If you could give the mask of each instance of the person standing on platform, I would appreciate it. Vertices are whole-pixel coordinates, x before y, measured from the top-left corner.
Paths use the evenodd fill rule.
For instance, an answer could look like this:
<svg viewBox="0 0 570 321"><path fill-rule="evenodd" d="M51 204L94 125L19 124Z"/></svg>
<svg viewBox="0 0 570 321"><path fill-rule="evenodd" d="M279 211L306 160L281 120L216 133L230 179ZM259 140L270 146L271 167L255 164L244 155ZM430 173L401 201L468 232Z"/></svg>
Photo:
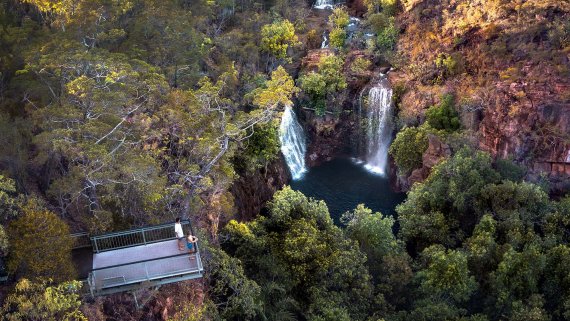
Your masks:
<svg viewBox="0 0 570 321"><path fill-rule="evenodd" d="M177 219L176 217L175 228L175 234L177 239L178 247L180 251L184 251L184 238L185 238L180 218L179 216Z"/></svg>
<svg viewBox="0 0 570 321"><path fill-rule="evenodd" d="M190 234L189 234L187 238L187 248L191 254L196 252L196 248L195 243L197 242L198 238Z"/></svg>

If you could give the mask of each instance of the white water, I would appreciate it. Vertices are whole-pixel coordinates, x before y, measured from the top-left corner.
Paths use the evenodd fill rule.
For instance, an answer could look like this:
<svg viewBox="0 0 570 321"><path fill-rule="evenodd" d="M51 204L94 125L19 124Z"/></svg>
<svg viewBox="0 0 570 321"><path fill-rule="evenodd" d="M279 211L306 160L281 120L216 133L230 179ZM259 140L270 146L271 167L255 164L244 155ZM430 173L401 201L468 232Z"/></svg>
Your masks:
<svg viewBox="0 0 570 321"><path fill-rule="evenodd" d="M323 40L321 44L321 49L327 48L329 47L328 43L328 39L326 33L327 32L323 32Z"/></svg>
<svg viewBox="0 0 570 321"><path fill-rule="evenodd" d="M305 164L306 142L303 129L297 120L296 115L291 106L286 106L281 120L280 127L279 137L281 145L281 150L294 181L295 180L302 178L304 174L307 170Z"/></svg>
<svg viewBox="0 0 570 321"><path fill-rule="evenodd" d="M386 170L388 159L388 150L392 136L393 127L392 116L392 90L387 79L384 78L376 85L370 89L368 97L367 126L367 146L366 163L365 168L371 172L384 176L386 174Z"/></svg>
<svg viewBox="0 0 570 321"><path fill-rule="evenodd" d="M316 0L314 7L316 9L332 9L334 5L334 0Z"/></svg>

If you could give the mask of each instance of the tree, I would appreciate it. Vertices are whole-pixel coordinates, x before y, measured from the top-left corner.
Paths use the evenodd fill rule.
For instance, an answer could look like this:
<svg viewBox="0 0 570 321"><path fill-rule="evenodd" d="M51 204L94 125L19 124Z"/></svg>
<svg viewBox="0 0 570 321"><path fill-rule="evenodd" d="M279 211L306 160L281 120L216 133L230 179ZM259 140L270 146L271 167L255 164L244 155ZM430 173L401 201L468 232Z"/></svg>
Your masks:
<svg viewBox="0 0 570 321"><path fill-rule="evenodd" d="M458 113L455 109L454 104L454 95L448 94L443 96L442 100L439 105L435 105L429 108L426 113L426 119L430 126L436 129L443 130L450 132L455 131L459 129L461 124Z"/></svg>
<svg viewBox="0 0 570 321"><path fill-rule="evenodd" d="M7 297L2 307L0 320L13 321L87 321L87 319L79 309L81 302L79 292L82 285L80 281L71 281L55 284L50 280L42 280L34 282L22 277L15 286L14 292Z"/></svg>
<svg viewBox="0 0 570 321"><path fill-rule="evenodd" d="M267 286L267 294L264 298L264 310L269 313L298 313L308 318L326 318L333 310L337 313L359 319L364 317L371 293L370 277L364 265L365 255L361 253L353 242L344 238L340 229L333 224L325 204L307 198L301 193L287 187L275 194L268 206L269 210L267 214L247 223L230 222L224 230L222 239L227 240L221 245L224 249L244 262L247 275L252 277L264 290Z"/></svg>
<svg viewBox="0 0 570 321"><path fill-rule="evenodd" d="M58 282L72 279L75 273L71 258L72 241L70 235L68 226L55 214L47 210L32 208L28 206L21 217L11 223L8 228L10 247L10 255L8 263L8 268L11 273L18 273L27 278L50 278Z"/></svg>
<svg viewBox="0 0 570 321"><path fill-rule="evenodd" d="M379 213L374 213L361 203L354 211L343 214L341 220L346 226L345 232L348 237L358 242L361 251L366 254L367 260L366 264L374 281L376 287L376 291L385 297L387 302L394 306L404 303L407 291L407 287L412 278L412 271L410 265L410 259L405 250L401 241L397 240L393 232L393 227L395 220L391 217L386 217Z"/></svg>
<svg viewBox="0 0 570 321"><path fill-rule="evenodd" d="M431 131L429 126L425 124L419 127L407 127L397 133L395 140L392 143L389 149L389 153L393 157L399 172L405 175L409 174L412 170L420 167L422 163L422 159L423 153L428 149L428 141L427 134Z"/></svg>
<svg viewBox="0 0 570 321"><path fill-rule="evenodd" d="M345 28L349 25L350 19L349 15L346 9L346 7L342 6L336 6L329 17L329 22L333 27L334 28L344 29Z"/></svg>
<svg viewBox="0 0 570 321"><path fill-rule="evenodd" d="M402 250L401 245L396 239L392 230L395 220L391 217L385 217L380 213L374 213L362 204L359 204L353 212L348 212L342 215L341 220L346 226L346 234L352 239L358 241L361 251L366 253L371 271L373 275L378 275L380 265L383 257L389 254L394 254L398 253Z"/></svg>
<svg viewBox="0 0 570 321"><path fill-rule="evenodd" d="M263 26L261 32L262 39L261 42L261 49L271 54L277 59L287 59L287 51L289 47L297 45L298 39L296 35L294 26L290 21L285 19L286 20L280 20ZM291 57L286 60L291 61Z"/></svg>
<svg viewBox="0 0 570 321"><path fill-rule="evenodd" d="M459 250L445 250L445 248L439 245L434 245L425 249L422 253L422 257L426 264L424 269L418 272L417 276L420 280L422 291L428 295L443 296L448 296L458 302L466 301L477 288L477 283L468 268L467 259L467 255Z"/></svg>
<svg viewBox="0 0 570 321"><path fill-rule="evenodd" d="M497 252L499 247L496 241L496 227L497 223L490 214L485 214L476 226L471 237L464 243L468 256L470 267L479 281L485 281L488 277L488 273L495 269L499 260Z"/></svg>
<svg viewBox="0 0 570 321"><path fill-rule="evenodd" d="M399 30L396 26L394 17L388 18L387 26L378 33L376 42L377 46L380 51L380 53L384 54L388 53L392 51L396 48L397 40L398 40Z"/></svg>
<svg viewBox="0 0 570 321"><path fill-rule="evenodd" d="M317 110L317 114L323 116L326 108L326 100L334 100L334 96L347 87L347 83L343 71L344 62L342 58L335 55L326 55L321 57L318 66L318 72L312 71L298 78L298 83L301 89L308 94Z"/></svg>
<svg viewBox="0 0 570 321"><path fill-rule="evenodd" d="M490 276L491 284L495 298L497 311L511 311L518 301L525 300L534 294L537 294L539 289L539 283L542 277L545 266L545 257L538 246L533 245L527 247L520 252L517 251L510 246L508 246L496 271L492 272Z"/></svg>
<svg viewBox="0 0 570 321"><path fill-rule="evenodd" d="M235 167L241 166L250 172L265 167L273 161L278 158L280 147L278 128L277 120L266 124L256 125L253 129L253 133L244 143L243 151L236 158Z"/></svg>
<svg viewBox="0 0 570 321"><path fill-rule="evenodd" d="M209 296L217 306L221 318L225 320L236 318L240 318L251 319L259 313L260 307L259 297L260 293L260 288L256 282L248 278L244 273L243 267L238 259L229 256L223 251L216 248L208 247L206 251L205 260L205 266L209 268L205 271L205 277L211 286Z"/></svg>
<svg viewBox="0 0 570 321"><path fill-rule="evenodd" d="M3 257L8 255L9 247L9 241L8 236L3 226L1 224L0 227L0 257Z"/></svg>
<svg viewBox="0 0 570 321"><path fill-rule="evenodd" d="M347 37L346 31L343 29L337 28L333 28L335 29L332 29L329 35L330 41L330 43L334 48L341 49L343 48Z"/></svg>
<svg viewBox="0 0 570 321"><path fill-rule="evenodd" d="M543 293L550 311L551 311L556 320L568 319L570 316L570 305L568 304L570 301L570 278L568 275L567 267L570 263L570 248L566 245L559 245L549 250L546 254L546 262L544 280L543 288L541 292Z"/></svg>
<svg viewBox="0 0 570 321"><path fill-rule="evenodd" d="M526 182L518 183L514 183L510 181L504 181L499 184L490 184L481 189L481 207L487 206L497 220L498 224L498 231L502 241L509 244L515 248L520 249L529 244L540 242L538 235L535 234L539 227L540 221L552 211L553 207L546 193L536 185Z"/></svg>
<svg viewBox="0 0 570 321"><path fill-rule="evenodd" d="M434 243L453 245L460 241L470 232L484 212L485 208L478 206L478 202L482 199L481 194L486 185L498 182L499 176L491 166L491 158L489 154L482 152L473 152L465 147L456 153L453 157L440 163L433 168L429 177L422 183L416 184L408 194L407 200L396 208L400 222L400 236L405 240L415 242L421 248Z"/></svg>
<svg viewBox="0 0 570 321"><path fill-rule="evenodd" d="M0 221L6 222L18 216L20 206L23 201L21 196L17 195L14 181L10 178L6 178L2 175L0 175Z"/></svg>

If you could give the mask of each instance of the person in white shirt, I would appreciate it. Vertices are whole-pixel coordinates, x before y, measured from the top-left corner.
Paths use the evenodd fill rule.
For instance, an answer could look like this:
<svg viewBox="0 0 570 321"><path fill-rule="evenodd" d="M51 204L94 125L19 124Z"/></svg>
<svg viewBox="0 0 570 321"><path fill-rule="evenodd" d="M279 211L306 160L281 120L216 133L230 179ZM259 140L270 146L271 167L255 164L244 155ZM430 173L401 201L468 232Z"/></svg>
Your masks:
<svg viewBox="0 0 570 321"><path fill-rule="evenodd" d="M179 216L177 219L176 217L175 228L175 232L178 243L178 247L180 251L184 251L184 234L180 220Z"/></svg>

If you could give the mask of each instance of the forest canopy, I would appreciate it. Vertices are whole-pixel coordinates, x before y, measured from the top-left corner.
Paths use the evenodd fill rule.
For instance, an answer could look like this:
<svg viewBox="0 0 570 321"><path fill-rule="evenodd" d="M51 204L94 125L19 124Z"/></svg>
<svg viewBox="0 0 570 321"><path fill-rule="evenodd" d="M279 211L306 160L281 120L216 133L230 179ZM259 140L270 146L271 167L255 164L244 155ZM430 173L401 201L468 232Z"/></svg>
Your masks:
<svg viewBox="0 0 570 321"><path fill-rule="evenodd" d="M205 320L416 321L558 321L570 319L570 198L565 181L553 175L567 174L569 140L567 125L570 36L570 8L565 1L373 0L351 1L319 11L312 0L0 0L0 320ZM74 244L70 234L81 231L92 235L173 221L177 217L189 218L197 229L205 271L202 279L165 286L151 296L146 307L137 311L126 293L94 299L88 297L71 255ZM390 84L388 123L394 130L387 160L390 186L408 192L393 214L359 204L333 220L327 204L286 186L290 178L283 160L280 121L285 108L294 108L309 145L306 160L311 166L363 149L370 124L362 118L370 106L368 90L383 78ZM548 174L536 169L549 166Z"/></svg>

